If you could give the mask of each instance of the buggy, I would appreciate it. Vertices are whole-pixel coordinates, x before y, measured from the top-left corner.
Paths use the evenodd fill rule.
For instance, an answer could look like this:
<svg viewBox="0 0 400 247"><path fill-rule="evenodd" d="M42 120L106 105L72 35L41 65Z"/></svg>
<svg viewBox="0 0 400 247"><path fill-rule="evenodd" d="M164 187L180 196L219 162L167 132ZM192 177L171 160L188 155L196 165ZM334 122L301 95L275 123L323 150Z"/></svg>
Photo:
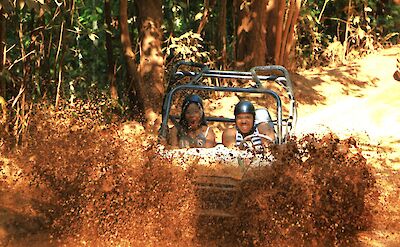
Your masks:
<svg viewBox="0 0 400 247"><path fill-rule="evenodd" d="M167 92L164 98L162 109L162 122L159 133L160 137L166 139L170 124L178 125L179 114L173 114L171 110L177 101L178 95L194 91L201 94L214 93L228 93L249 96L268 97L274 102L274 106L265 107L263 99L256 103L264 113L264 119L275 131L275 144L279 145L285 143L294 131L297 117L296 103L293 91L293 86L288 72L283 66L256 66L245 72L239 71L213 70L202 64L186 61L180 61L172 67ZM189 166L196 166L197 175L194 183L198 194L201 199L199 214L220 217L235 217L234 207L238 197L239 187L241 181L258 167L270 164L273 158L266 153L259 155L246 151L233 150L226 148L220 143L214 148L195 148L172 150L161 149L160 153L175 160L177 164L185 168ZM206 110L206 121L212 123L221 123L225 125L231 125L235 122L234 118L227 116L209 116ZM244 87L234 86L240 80L241 85L248 84ZM247 136L243 141L251 140L251 136ZM286 102L282 102L281 96L285 97Z"/></svg>

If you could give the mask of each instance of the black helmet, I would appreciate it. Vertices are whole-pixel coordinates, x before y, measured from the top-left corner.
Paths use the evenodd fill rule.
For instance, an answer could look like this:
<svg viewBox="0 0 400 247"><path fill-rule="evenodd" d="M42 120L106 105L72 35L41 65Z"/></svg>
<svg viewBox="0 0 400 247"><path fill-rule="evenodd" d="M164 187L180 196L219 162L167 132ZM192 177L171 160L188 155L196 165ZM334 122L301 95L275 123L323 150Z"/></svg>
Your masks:
<svg viewBox="0 0 400 247"><path fill-rule="evenodd" d="M254 117L255 115L255 108L253 104L251 102L247 101L240 101L240 102L236 104L234 111L235 118L238 114L243 113L251 113Z"/></svg>
<svg viewBox="0 0 400 247"><path fill-rule="evenodd" d="M187 95L184 100L182 106L183 111L190 103L196 103L200 105L202 109L203 107L203 105L201 97L195 94L191 95Z"/></svg>

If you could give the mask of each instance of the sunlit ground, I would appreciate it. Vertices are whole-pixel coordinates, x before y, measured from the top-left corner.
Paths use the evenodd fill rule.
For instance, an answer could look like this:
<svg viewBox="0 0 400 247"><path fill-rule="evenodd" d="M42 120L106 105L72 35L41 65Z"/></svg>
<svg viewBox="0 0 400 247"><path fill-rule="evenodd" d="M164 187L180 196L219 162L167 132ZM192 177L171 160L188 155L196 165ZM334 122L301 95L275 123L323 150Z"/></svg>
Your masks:
<svg viewBox="0 0 400 247"><path fill-rule="evenodd" d="M347 68L341 66L334 69L327 68L329 77L325 78L323 83L316 88L320 92L326 96L326 101L322 102L315 106L303 105L299 107L300 114L298 128L298 132L311 131L315 130L316 126L324 126L338 133L345 134L351 132L364 132L375 141L382 140L390 137L400 139L400 114L397 110L400 106L400 82L393 80L393 73L396 69L396 54L399 54L400 48L393 48L383 51L379 55L373 54L359 61L357 65L351 65L359 70L338 72L343 68ZM360 82L360 87L349 85L349 91L346 81L356 80ZM318 73L324 74L324 70ZM305 72L306 76L311 72ZM346 92L351 92L347 95L346 96Z"/></svg>

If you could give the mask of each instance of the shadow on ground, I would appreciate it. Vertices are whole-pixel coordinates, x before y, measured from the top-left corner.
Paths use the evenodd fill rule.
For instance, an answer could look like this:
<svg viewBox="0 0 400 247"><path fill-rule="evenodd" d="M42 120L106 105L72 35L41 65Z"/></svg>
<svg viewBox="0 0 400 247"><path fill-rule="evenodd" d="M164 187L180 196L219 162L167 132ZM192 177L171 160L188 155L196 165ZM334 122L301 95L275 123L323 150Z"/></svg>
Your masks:
<svg viewBox="0 0 400 247"><path fill-rule="evenodd" d="M309 75L300 72L291 75L294 86L295 95L299 104L313 105L322 104L324 105L327 99L326 98L318 87L324 84L330 85L336 84L340 84L341 88L341 93L344 95L356 94L356 97L363 97L362 90L368 87L375 86L378 81L378 78L359 78L358 74L360 73L360 66L356 64L350 65L341 65L334 68L329 67L327 68L320 68L313 72Z"/></svg>

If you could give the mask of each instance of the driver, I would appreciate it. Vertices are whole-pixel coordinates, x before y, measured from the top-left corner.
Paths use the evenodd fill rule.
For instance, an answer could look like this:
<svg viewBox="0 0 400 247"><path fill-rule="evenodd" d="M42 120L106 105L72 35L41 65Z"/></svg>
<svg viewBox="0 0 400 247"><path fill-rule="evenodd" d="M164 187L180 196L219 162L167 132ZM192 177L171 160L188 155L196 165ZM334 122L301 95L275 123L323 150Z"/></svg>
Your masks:
<svg viewBox="0 0 400 247"><path fill-rule="evenodd" d="M251 142L255 150L262 151L263 147L269 144L266 138L263 138L258 134L265 135L272 143L275 138L275 134L273 129L266 123L255 124L255 107L251 102L247 101L240 101L235 107L234 111L235 119L235 128L231 128L227 129L223 132L222 138L222 142L227 148L239 147L243 141L245 137L252 135Z"/></svg>
<svg viewBox="0 0 400 247"><path fill-rule="evenodd" d="M174 148L201 148L205 147L207 148L215 146L215 134L212 128L208 127L206 122L205 117L202 100L199 96L194 94L195 95L188 95L184 100L182 105L182 109L180 119L178 124L173 127L170 131L168 139L168 143Z"/></svg>

